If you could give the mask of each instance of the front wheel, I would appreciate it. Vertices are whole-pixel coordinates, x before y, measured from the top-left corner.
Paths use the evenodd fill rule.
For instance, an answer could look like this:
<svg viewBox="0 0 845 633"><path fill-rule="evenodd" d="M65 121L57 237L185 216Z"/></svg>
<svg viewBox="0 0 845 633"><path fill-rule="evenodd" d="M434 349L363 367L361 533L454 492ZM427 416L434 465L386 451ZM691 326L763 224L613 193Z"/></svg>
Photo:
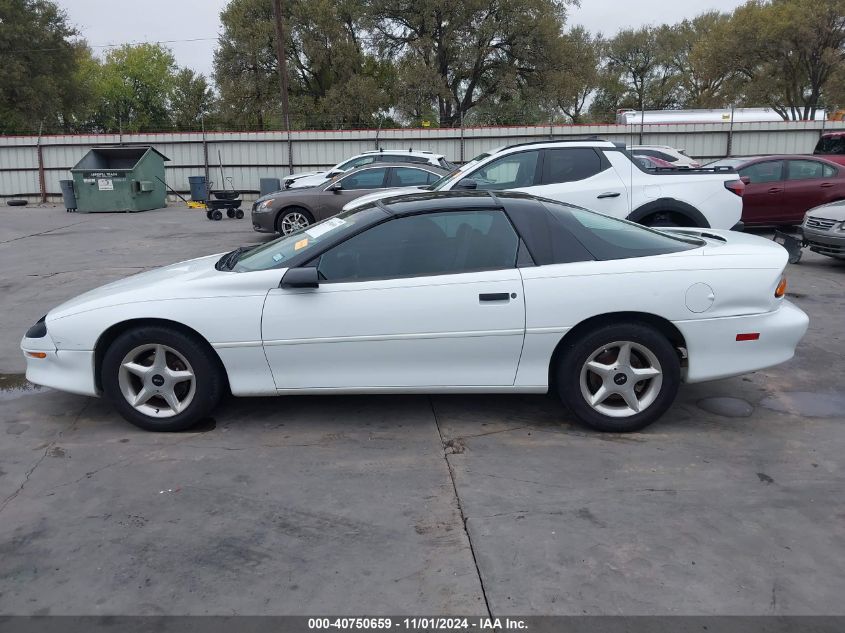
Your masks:
<svg viewBox="0 0 845 633"><path fill-rule="evenodd" d="M575 341L562 353L557 374L557 384L559 395L582 423L596 430L610 432L631 432L640 430L657 420L673 404L680 382L680 363L678 354L672 344L662 333L645 324L620 324L600 327Z"/></svg>
<svg viewBox="0 0 845 633"><path fill-rule="evenodd" d="M213 353L194 338L174 329L156 326L147 326L126 332L118 337L107 350L103 358L101 379L104 393L126 420L143 429L153 431L178 431L190 428L209 415L224 393L224 380Z"/></svg>
<svg viewBox="0 0 845 633"><path fill-rule="evenodd" d="M304 209L298 207L294 207L283 211L278 218L276 224L276 231L282 235L290 235L312 224L313 220L308 212Z"/></svg>

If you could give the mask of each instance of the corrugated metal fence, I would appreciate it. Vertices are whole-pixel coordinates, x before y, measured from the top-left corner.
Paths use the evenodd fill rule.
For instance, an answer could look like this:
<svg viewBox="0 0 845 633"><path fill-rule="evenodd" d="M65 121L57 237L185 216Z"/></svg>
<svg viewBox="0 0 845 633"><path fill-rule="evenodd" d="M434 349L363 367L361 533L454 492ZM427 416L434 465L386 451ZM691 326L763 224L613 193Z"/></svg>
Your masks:
<svg viewBox="0 0 845 633"><path fill-rule="evenodd" d="M255 194L261 177L282 177L290 172L289 156L294 172L324 169L351 155L376 148L394 149L407 148L430 150L458 163L498 146L538 140L596 137L633 144L662 144L684 149L689 155L706 160L732 155L743 156L777 153L811 153L821 133L831 129L845 130L845 122L785 122L690 124L653 124L644 126L606 125L571 125L458 128L325 131L295 131L290 133L290 144L286 132L219 132L68 135L0 137L0 197L25 197L34 202L44 198L56 201L60 195L59 180L69 178L69 169L93 146L149 144L171 159L167 164L168 185L181 192L188 192L188 175L203 175L206 158L210 168L210 178L220 187L219 159L223 162L225 175L236 189Z"/></svg>

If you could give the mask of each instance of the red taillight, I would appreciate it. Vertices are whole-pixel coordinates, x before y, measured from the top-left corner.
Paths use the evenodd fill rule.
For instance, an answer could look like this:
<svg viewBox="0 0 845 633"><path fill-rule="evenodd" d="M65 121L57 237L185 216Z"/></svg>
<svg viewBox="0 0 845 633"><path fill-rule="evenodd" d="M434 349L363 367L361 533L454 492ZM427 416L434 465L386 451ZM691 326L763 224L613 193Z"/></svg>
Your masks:
<svg viewBox="0 0 845 633"><path fill-rule="evenodd" d="M725 188L729 190L738 196L742 197L745 187L745 182L739 178L738 180L726 181L724 184Z"/></svg>
<svg viewBox="0 0 845 633"><path fill-rule="evenodd" d="M760 336L760 333L738 333L736 336L736 341L752 341L759 340Z"/></svg>

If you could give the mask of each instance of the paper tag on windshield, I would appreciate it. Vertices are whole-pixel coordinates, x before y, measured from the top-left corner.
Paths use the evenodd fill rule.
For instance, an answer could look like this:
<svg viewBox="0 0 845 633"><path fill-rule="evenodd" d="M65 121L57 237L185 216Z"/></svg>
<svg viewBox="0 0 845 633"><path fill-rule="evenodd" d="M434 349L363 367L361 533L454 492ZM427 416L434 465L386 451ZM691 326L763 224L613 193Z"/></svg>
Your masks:
<svg viewBox="0 0 845 633"><path fill-rule="evenodd" d="M294 245L294 251L299 250L307 246L308 244L308 239L306 238L296 242Z"/></svg>
<svg viewBox="0 0 845 633"><path fill-rule="evenodd" d="M305 234L315 239L328 232L346 224L346 221L340 218L331 218L305 231Z"/></svg>

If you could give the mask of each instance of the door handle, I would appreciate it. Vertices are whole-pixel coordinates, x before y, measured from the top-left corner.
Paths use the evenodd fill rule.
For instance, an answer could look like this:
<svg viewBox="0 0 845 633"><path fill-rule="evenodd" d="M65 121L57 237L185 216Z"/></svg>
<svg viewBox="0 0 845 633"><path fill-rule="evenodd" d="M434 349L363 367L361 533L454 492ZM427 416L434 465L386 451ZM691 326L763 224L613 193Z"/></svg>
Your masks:
<svg viewBox="0 0 845 633"><path fill-rule="evenodd" d="M497 302L495 301L507 302L511 297L515 298L516 297L515 293L511 294L511 293L504 292L502 293L483 293L479 294L479 300L482 302Z"/></svg>
<svg viewBox="0 0 845 633"><path fill-rule="evenodd" d="M783 188L775 187L773 187L768 190L768 193L772 194L779 193L783 191Z"/></svg>
<svg viewBox="0 0 845 633"><path fill-rule="evenodd" d="M598 195L597 199L611 198L615 198L620 196L620 192L605 192Z"/></svg>
<svg viewBox="0 0 845 633"><path fill-rule="evenodd" d="M834 186L834 183L828 182L824 182L819 185L823 188L829 188Z"/></svg>

